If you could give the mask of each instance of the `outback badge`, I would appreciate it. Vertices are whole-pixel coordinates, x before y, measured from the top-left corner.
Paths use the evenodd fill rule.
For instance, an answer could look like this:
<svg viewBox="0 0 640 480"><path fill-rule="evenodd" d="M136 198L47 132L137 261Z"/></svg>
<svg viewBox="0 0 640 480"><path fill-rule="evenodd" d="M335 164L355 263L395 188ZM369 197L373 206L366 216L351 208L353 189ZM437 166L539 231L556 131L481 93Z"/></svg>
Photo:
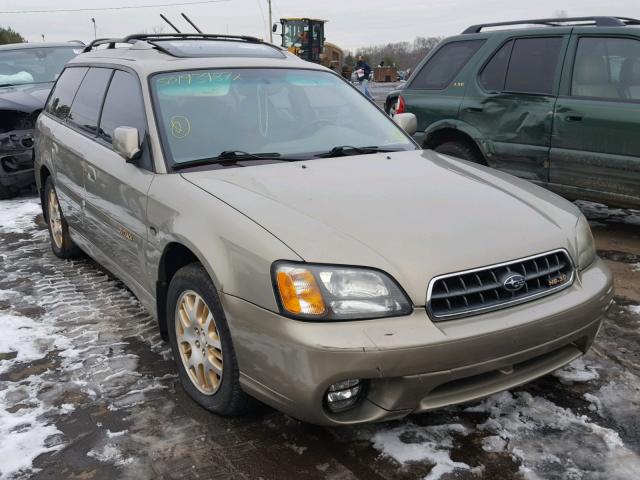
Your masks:
<svg viewBox="0 0 640 480"><path fill-rule="evenodd" d="M566 282L567 278L568 278L566 274L562 273L554 277L547 280L549 288L550 287L554 287L562 284Z"/></svg>

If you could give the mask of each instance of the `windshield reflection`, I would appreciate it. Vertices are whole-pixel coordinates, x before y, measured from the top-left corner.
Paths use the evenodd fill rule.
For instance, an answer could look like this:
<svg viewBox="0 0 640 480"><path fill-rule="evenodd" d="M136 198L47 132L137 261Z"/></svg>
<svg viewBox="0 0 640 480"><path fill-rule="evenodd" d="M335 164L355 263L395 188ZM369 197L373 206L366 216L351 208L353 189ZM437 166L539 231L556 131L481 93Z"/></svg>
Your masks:
<svg viewBox="0 0 640 480"><path fill-rule="evenodd" d="M235 69L231 70L201 70L158 74L152 78L152 86L166 155L172 164L219 156L222 151L273 152L285 157L311 158L315 154L328 151L339 144L359 147L375 145L381 148L396 150L416 149L415 145L398 126L354 88L332 73L320 71L283 69Z"/></svg>

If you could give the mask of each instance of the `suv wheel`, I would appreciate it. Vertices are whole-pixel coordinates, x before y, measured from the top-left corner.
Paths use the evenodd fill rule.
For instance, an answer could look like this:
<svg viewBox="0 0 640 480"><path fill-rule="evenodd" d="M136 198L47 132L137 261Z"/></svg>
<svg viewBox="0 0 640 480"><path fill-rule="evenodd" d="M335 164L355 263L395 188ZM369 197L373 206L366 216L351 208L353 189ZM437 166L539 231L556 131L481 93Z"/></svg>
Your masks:
<svg viewBox="0 0 640 480"><path fill-rule="evenodd" d="M238 415L248 410L251 405L251 398L241 388L239 381L239 370L228 325L216 290L206 270L198 262L179 269L171 281L167 300L168 330L173 355L177 365L180 379L185 390L196 402L208 410L221 415Z"/></svg>
<svg viewBox="0 0 640 480"><path fill-rule="evenodd" d="M51 177L48 177L45 184L44 209L46 217L50 238L53 253L58 257L64 259L73 258L79 256L80 251L71 238L68 231L68 226L61 209L58 199L56 190Z"/></svg>
<svg viewBox="0 0 640 480"><path fill-rule="evenodd" d="M434 148L434 151L446 155L480 164L484 164L484 162L480 155L470 146L464 143L458 142L446 142Z"/></svg>

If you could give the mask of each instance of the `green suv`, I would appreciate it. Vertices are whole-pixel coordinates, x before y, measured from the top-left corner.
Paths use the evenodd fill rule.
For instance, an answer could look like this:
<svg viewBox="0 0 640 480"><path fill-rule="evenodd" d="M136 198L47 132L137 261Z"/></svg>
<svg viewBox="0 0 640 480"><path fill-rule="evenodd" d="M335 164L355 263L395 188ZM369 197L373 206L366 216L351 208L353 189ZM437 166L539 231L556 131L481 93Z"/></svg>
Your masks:
<svg viewBox="0 0 640 480"><path fill-rule="evenodd" d="M494 167L546 187L570 199L584 199L633 208L640 206L640 20L616 17L584 17L576 18L532 20L471 26L460 35L446 39L422 61L404 87L391 93L386 100L386 112L391 113L412 112L419 118L417 140L426 149Z"/></svg>

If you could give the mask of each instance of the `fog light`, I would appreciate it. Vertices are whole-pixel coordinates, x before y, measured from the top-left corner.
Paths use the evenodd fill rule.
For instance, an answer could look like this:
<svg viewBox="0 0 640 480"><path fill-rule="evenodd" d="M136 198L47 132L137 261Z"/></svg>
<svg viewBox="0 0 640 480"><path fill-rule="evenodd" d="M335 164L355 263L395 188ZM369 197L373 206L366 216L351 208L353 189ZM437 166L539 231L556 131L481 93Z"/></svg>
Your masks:
<svg viewBox="0 0 640 480"><path fill-rule="evenodd" d="M361 398L363 394L363 385L362 380L354 379L337 382L331 385L327 391L325 398L327 407L331 412L336 413L341 412L353 407Z"/></svg>

